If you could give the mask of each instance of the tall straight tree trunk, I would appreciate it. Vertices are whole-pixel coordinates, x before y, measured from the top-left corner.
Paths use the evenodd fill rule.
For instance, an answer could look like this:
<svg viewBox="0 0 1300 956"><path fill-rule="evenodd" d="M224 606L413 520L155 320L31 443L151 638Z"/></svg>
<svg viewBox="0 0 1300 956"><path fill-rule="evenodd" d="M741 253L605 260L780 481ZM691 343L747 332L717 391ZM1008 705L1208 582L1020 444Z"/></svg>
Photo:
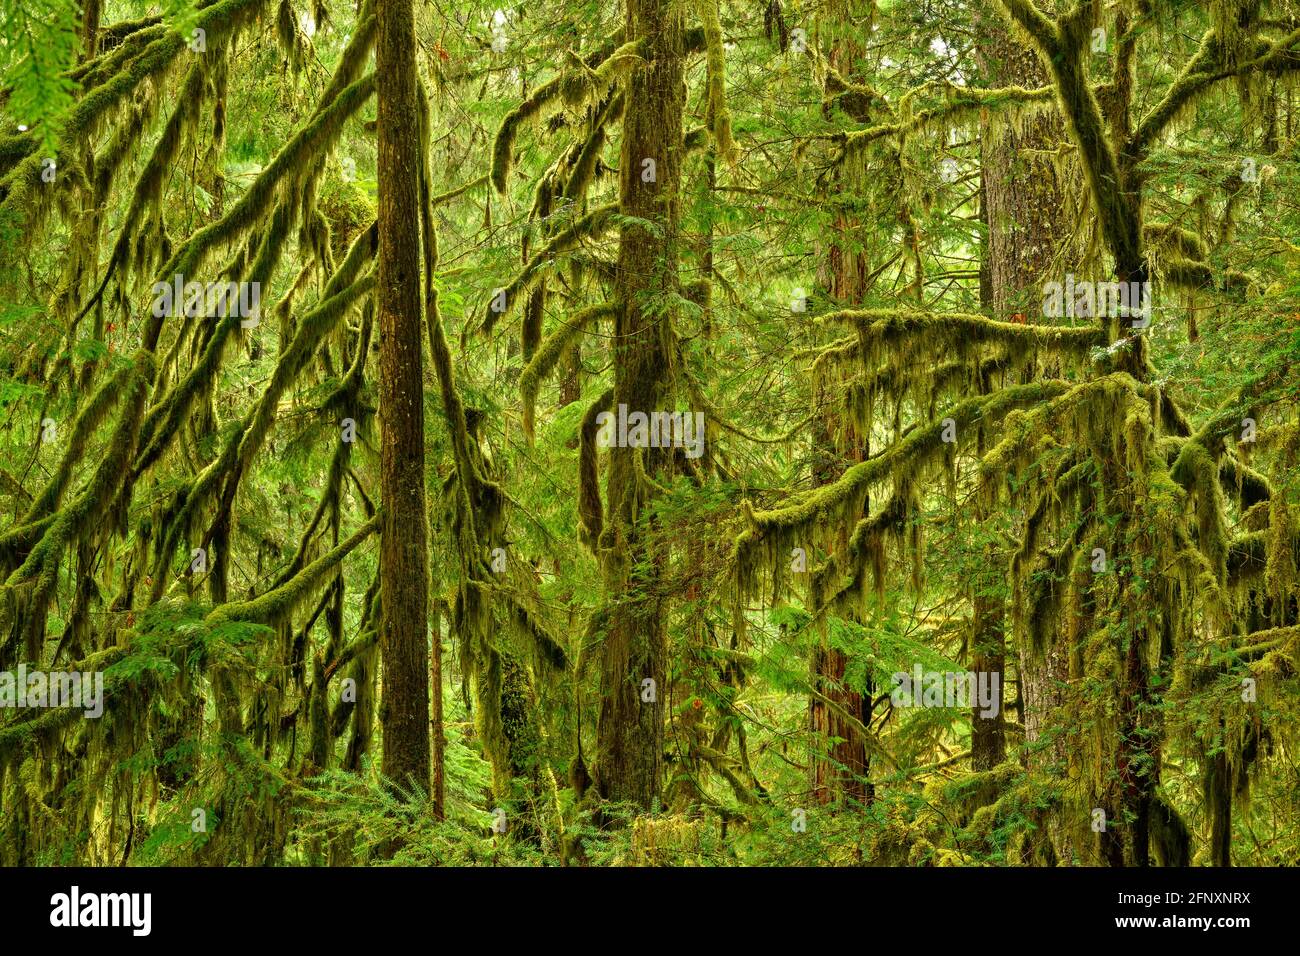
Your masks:
<svg viewBox="0 0 1300 956"><path fill-rule="evenodd" d="M1063 204L1063 190L1050 160L1044 156L1066 138L1064 123L1054 114L1044 114L1021 127L992 112L981 121L981 214L987 228L983 257L982 303L998 321L1041 322L1042 283L1059 277L1051 275L1060 246L1072 233ZM1062 704L1061 690L1068 673L1068 649L1061 639L1040 660L1030 647L1018 648L1017 661L1022 722L1032 765L1040 768L1066 760L1062 741L1058 740L1049 753L1034 749L1054 710ZM1032 88L1050 84L1050 78L1034 50L1017 42L992 6L980 12L977 56L989 86L1017 85ZM1005 631L1005 601L985 584L974 598L972 629L973 670L997 671L1003 678L1006 658ZM993 718L980 717L978 706L972 716L972 768L988 769L1005 759L1003 714ZM1067 860L1071 853L1062 827L1052 823L1048 828L1054 854Z"/></svg>
<svg viewBox="0 0 1300 956"><path fill-rule="evenodd" d="M678 292L677 241L680 213L679 185L683 151L684 76L683 69L684 5L676 0L627 0L625 37L644 42L643 60L633 68L628 87L620 166L621 213L654 223L650 229L633 222L622 227L615 289L621 306L616 322L614 403L647 414L671 402L671 309L665 309L665 297ZM652 478L672 467L666 449L614 447L610 453L607 481L608 521L599 541L611 613L602 662L602 702L598 724L597 778L603 798L649 807L659 793L666 690L666 609L659 585L662 557L652 542L647 514L652 487L640 473Z"/></svg>
<svg viewBox="0 0 1300 956"><path fill-rule="evenodd" d="M820 696L809 696L808 707L812 747L809 763L810 786L815 803L826 805L848 800L863 804L874 800L874 787L868 780L871 764L866 742L841 714L846 713L868 727L872 721L870 684L865 695L845 681L850 659L823 634L813 651L810 669L811 684ZM846 212L836 212L832 235L822 267L829 296L840 308L860 307L867 289L870 268L867 256L862 250L864 224L859 216ZM817 425L813 483L819 487L834 482L846 469L870 456L870 434L863 435L847 456L839 450L828 419ZM830 64L850 83L864 80L855 66L863 51L859 44L840 36L830 51ZM837 178L837 187L850 196L864 189L863 167L847 163ZM856 122L869 123L868 107L859 94L839 96L838 106ZM837 546L847 549L850 526L845 526ZM831 396L818 394L817 407L830 407ZM846 21L851 9L843 9L832 13ZM863 505L864 515L870 512L870 496Z"/></svg>
<svg viewBox="0 0 1300 956"><path fill-rule="evenodd" d="M847 714L869 728L872 721L870 683L865 694L847 682L849 658L843 651L831 645L828 634L823 633L812 653L810 678L817 695L810 695L808 705L812 747L809 763L810 784L814 802L824 805L850 801L866 805L874 800L874 786L869 782L870 764L867 742L843 715ZM846 469L869 454L868 440L864 437L860 452L847 456L839 453L828 422L822 421L818 426L813 482L817 487L831 483ZM840 264L851 258L837 244L831 250L841 254L832 260L832 278L842 282ZM848 549L848 527L840 535L837 548ZM857 293L847 304L857 305L861 300L861 284ZM863 508L864 514L870 511L869 497Z"/></svg>
<svg viewBox="0 0 1300 956"><path fill-rule="evenodd" d="M88 0L83 4L82 33L82 48L79 61L84 62L94 59L98 51L99 29L102 10L101 5L102 0Z"/></svg>
<svg viewBox="0 0 1300 956"><path fill-rule="evenodd" d="M970 638L970 670L976 674L997 675L996 708L992 714L978 699L973 702L971 714L971 769L977 772L991 770L1006 759L1005 692L1006 655L1005 626L1004 561L992 544L985 547L980 568L973 575L971 581L972 616ZM994 307L991 255L986 245L980 268L980 305L987 310ZM988 216L987 183L982 167L979 192L979 212L981 221L991 239ZM974 510L975 521L982 526L989 518L989 508L977 499ZM987 393L991 383L981 376L981 391ZM984 437L981 431L978 450L984 452ZM1003 294L1007 291L1004 285L999 285Z"/></svg>
<svg viewBox="0 0 1300 956"><path fill-rule="evenodd" d="M1050 160L1036 156L1034 150L1051 151L1065 136L1063 124L1053 116L1038 117L1019 131L1005 118L989 113L981 123L982 213L988 226L984 258L988 268L987 301L995 319L1002 321L1041 321L1042 286L1061 240L1071 233L1062 208L1062 193ZM989 9L982 17L979 55L991 86L1022 85L1031 89L1051 82L1034 51L1014 41L997 13ZM1005 658L1004 602L987 598L976 601L974 627L977 657L990 662ZM1052 699L1048 667L1021 654L1022 693L1027 713L1020 715L1026 727L1033 726L1032 744Z"/></svg>
<svg viewBox="0 0 1300 956"><path fill-rule="evenodd" d="M424 486L423 350L420 275L420 119L415 62L413 0L379 0L377 7L377 99L379 212L378 296L381 358L380 401L382 420L382 466L381 617L383 774L399 783L429 786L430 762L427 529Z"/></svg>
<svg viewBox="0 0 1300 956"><path fill-rule="evenodd" d="M1208 815L1210 819L1210 841L1211 865L1217 867L1231 867L1231 830L1233 789L1227 751L1222 749L1207 760L1205 788Z"/></svg>

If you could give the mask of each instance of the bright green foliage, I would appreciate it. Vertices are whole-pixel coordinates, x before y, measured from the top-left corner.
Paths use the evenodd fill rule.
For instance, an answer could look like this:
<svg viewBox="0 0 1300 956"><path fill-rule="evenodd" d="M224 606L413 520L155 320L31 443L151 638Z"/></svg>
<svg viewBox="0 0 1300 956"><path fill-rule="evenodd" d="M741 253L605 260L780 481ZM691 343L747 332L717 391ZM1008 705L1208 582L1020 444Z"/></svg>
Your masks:
<svg viewBox="0 0 1300 956"><path fill-rule="evenodd" d="M10 0L0 12L0 669L102 673L105 711L0 706L0 864L279 865L1296 865L1300 856L1300 206L1300 5L1295 0L838 2L822 5L681 0L685 85L679 238L641 302L620 301L621 242L665 227L621 208L621 180L664 188L621 153L647 44L628 39L622 3L417 4L423 268L427 488L444 793L381 781L380 440L376 246L378 205L373 3L348 0L103 0L92 45L83 6L70 0ZM596 743L605 642L621 608L650 603L668 623L661 792L651 808L602 803ZM624 492L652 559L629 569L600 426L621 381L619 321L633 305L654 320L667 408L631 410L704 414L699 456L674 449L671 468L635 463ZM977 706L904 706L892 693L899 675L988 669L990 634L1001 644L1000 750L985 752ZM1047 308L1046 281L1150 283L1151 322ZM259 315L158 313L155 284L258 283ZM1049 217L990 220L989 211L1048 175L1056 188ZM998 83L997 37L1040 64L1042 83ZM1020 143L1008 185L992 181L994 137ZM1007 270L991 268L1009 236L1024 244ZM989 289L1014 274L1001 309Z"/></svg>

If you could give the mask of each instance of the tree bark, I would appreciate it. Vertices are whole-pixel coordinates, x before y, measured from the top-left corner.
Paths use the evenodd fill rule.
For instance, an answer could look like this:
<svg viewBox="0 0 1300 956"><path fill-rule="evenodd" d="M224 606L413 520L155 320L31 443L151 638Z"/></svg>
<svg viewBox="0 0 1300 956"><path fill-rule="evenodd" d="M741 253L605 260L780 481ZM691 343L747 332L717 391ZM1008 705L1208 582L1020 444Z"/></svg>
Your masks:
<svg viewBox="0 0 1300 956"><path fill-rule="evenodd" d="M986 113L981 122L981 214L986 226L981 301L998 321L1041 322L1042 284L1052 276L1062 244L1072 233L1064 211L1064 191L1051 162L1037 151L1051 151L1067 138L1063 122L1054 114L1043 114L1021 128L996 114ZM1068 668L1068 647L1061 639L1040 660L1028 646L1015 649L1021 713L1030 766L1042 769L1052 764L1062 768L1066 758L1063 739L1058 738L1049 753L1035 747L1053 712L1063 704L1062 687ZM1036 51L1016 41L995 9L980 11L977 56L988 85L1035 88L1052 82ZM1005 598L977 594L974 599L972 628L973 670L998 671L1005 691ZM988 769L1005 759L1005 726L1001 707L996 718L982 718L977 707L972 715L972 769ZM1068 861L1073 854L1065 828L1050 820L1046 829L1054 857Z"/></svg>
<svg viewBox="0 0 1300 956"><path fill-rule="evenodd" d="M419 113L412 0L379 0L377 7L377 114L379 211L378 304L380 334L380 405L382 418L381 481L383 511L380 562L382 612L380 638L383 673L381 719L383 738L382 773L397 783L429 786L430 764L427 531L424 484L423 348L420 285L420 164Z"/></svg>
<svg viewBox="0 0 1300 956"><path fill-rule="evenodd" d="M1051 162L1034 152L1054 149L1065 137L1064 125L1053 115L1040 116L1020 131L998 116L986 115L981 124L982 210L988 226L984 258L988 268L988 302L995 319L1041 321L1042 284L1053 265L1060 241L1071 233L1063 211L1063 193ZM1016 42L995 12L987 11L981 18L979 58L991 86L1020 85L1031 89L1051 82L1035 51ZM1043 714L1059 702L1050 674L1061 672L1063 647L1050 650L1047 661L1036 661L1026 649L1020 649L1019 666L1025 712L1021 716L1030 746L1037 740ZM1005 656L1003 602L975 602L977 650L994 660Z"/></svg>
<svg viewBox="0 0 1300 956"><path fill-rule="evenodd" d="M997 675L998 683L995 712L989 715L978 701L973 703L971 718L971 768L978 772L992 769L1006 760L1005 724L1003 711L1005 662L1005 600L1000 593L991 595L976 594L973 600L973 619L971 669L977 676L982 674Z"/></svg>
<svg viewBox="0 0 1300 956"><path fill-rule="evenodd" d="M430 726L432 737L432 756L433 760L431 798L438 819L445 819L445 758L446 744L444 724L442 681L441 623L443 614L443 601L436 600L432 609L431 634L430 682L432 697L432 708Z"/></svg>
<svg viewBox="0 0 1300 956"><path fill-rule="evenodd" d="M82 46L80 58L80 62L86 62L95 58L98 52L99 30L102 10L101 6L102 0L86 0L83 6L82 15Z"/></svg>
<svg viewBox="0 0 1300 956"><path fill-rule="evenodd" d="M634 66L628 84L620 169L621 213L654 223L653 230L631 221L621 231L616 286L620 309L615 323L615 405L647 413L664 407L671 391L666 371L672 367L671 314L664 297L679 292L677 265L684 108L683 6L671 0L628 0L625 37L645 43L644 62ZM666 697L666 609L658 585L663 557L653 542L646 513L652 486L639 474L638 457L647 477L664 474L672 465L665 448L611 448L606 489L609 519L599 541L607 592L612 603L609 628L603 651L596 775L602 797L648 808L659 794Z"/></svg>
<svg viewBox="0 0 1300 956"><path fill-rule="evenodd" d="M864 804L874 800L874 786L868 782L870 759L865 740L827 700L864 725L871 726L871 686L864 694L845 682L849 658L823 638L812 654L810 679L819 696L809 696L808 706L812 748L809 763L810 783L814 802L824 805L849 800ZM828 296L840 307L859 307L863 301L871 270L866 253L861 249L864 224L859 216L837 211L823 269ZM847 468L870 455L869 434L846 456L838 448L828 419L818 423L814 450L813 483L819 487L834 482ZM849 81L861 81L854 66L862 51L858 45L841 37L830 51L830 64ZM863 168L858 164L848 164L837 174L837 186L850 195L865 188ZM840 97L840 107L859 123L869 122L867 106L856 93ZM847 548L849 527L844 528L837 546ZM819 393L816 404L821 408L829 397ZM870 511L870 496L863 507L864 515Z"/></svg>

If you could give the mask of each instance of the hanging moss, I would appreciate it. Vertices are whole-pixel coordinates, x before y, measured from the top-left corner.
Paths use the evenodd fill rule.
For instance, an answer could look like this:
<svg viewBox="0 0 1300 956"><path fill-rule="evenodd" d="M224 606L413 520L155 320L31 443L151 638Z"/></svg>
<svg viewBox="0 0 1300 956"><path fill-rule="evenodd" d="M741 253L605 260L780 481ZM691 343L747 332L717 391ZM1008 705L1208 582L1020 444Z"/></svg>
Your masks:
<svg viewBox="0 0 1300 956"><path fill-rule="evenodd" d="M482 329L485 334L491 334L497 322L511 310L518 299L525 297L533 289L543 270L554 262L556 256L573 248L585 239L599 237L611 223L611 218L619 209L618 203L611 203L597 208L583 216L575 218L571 224L555 233L529 260L520 273L499 293L494 295L483 313ZM504 295L504 309L497 310L498 295Z"/></svg>
<svg viewBox="0 0 1300 956"><path fill-rule="evenodd" d="M1216 574L1220 581L1226 580L1227 533L1220 487L1218 466L1206 449L1196 440L1188 440L1170 471L1171 477L1190 492L1196 509L1200 547L1216 569Z"/></svg>
<svg viewBox="0 0 1300 956"><path fill-rule="evenodd" d="M66 451L41 493L34 499L18 525L26 525L45 517L58 507L76 464L85 457L87 444L96 430L124 394L137 370L133 365L128 364L119 369L111 378L107 379L78 413Z"/></svg>
<svg viewBox="0 0 1300 956"><path fill-rule="evenodd" d="M380 516L376 515L366 522L344 542L306 567L288 582L256 598L246 601L229 603L214 609L206 618L206 623L212 626L230 622L271 623L292 612L314 589L328 572L341 562L355 547L379 529Z"/></svg>
<svg viewBox="0 0 1300 956"><path fill-rule="evenodd" d="M734 165L738 159L738 152L732 137L730 114L726 103L725 82L725 59L722 30L719 18L718 0L700 0L699 7L706 47L706 61L708 92L708 105L707 112L717 154L727 165Z"/></svg>
<svg viewBox="0 0 1300 956"><path fill-rule="evenodd" d="M544 380L552 372L567 349L577 342L592 323L615 315L618 306L610 304L600 304L580 311L544 340L520 375L519 385L523 403L523 425L529 441L533 440L536 397Z"/></svg>
<svg viewBox="0 0 1300 956"><path fill-rule="evenodd" d="M335 100L319 110L315 117L294 136L264 169L223 218L196 231L181 248L175 251L158 273L161 282L176 274L187 275L198 274L205 259L218 245L232 242L255 226L265 214L276 196L283 181L292 182L314 166L312 160L332 147L340 134L344 123L374 94L374 74L369 74L340 91ZM154 318L145 332L145 343L151 347L161 329L160 319Z"/></svg>
<svg viewBox="0 0 1300 956"><path fill-rule="evenodd" d="M371 291L375 279L372 273L325 300L301 320L293 340L281 355L261 400L248 412L241 427L230 436L220 456L198 475L159 542L154 585L154 599L161 595L166 580L165 569L182 534L199 507L216 488L219 482L225 482L224 507L229 508L240 479L253 455L263 442L273 422L283 393L306 365L319 344L332 328L360 298Z"/></svg>
<svg viewBox="0 0 1300 956"><path fill-rule="evenodd" d="M581 541L595 552L603 529L603 510L599 482L598 450L596 441L598 430L597 419L601 412L608 410L613 401L614 395L613 389L607 389L587 410L580 425L578 511Z"/></svg>
<svg viewBox="0 0 1300 956"><path fill-rule="evenodd" d="M150 411L142 430L141 443L144 449L136 462L136 473L142 473L156 461L174 438L181 423L190 412L196 400L211 387L232 339L232 334L244 319L238 315L229 315L217 322L200 360L194 364L184 378L165 394ZM263 286L269 285L274 265L280 256L288 236L293 206L283 203L276 211L272 227L263 238L258 255L245 281Z"/></svg>
<svg viewBox="0 0 1300 956"><path fill-rule="evenodd" d="M621 118L625 107L624 97L621 93L610 97L594 112L587 138L569 168L569 172L561 191L561 196L570 202L579 203L584 200L597 171L601 154L607 141L606 127Z"/></svg>
<svg viewBox="0 0 1300 956"><path fill-rule="evenodd" d="M1147 246L1165 246L1173 249L1180 255L1189 260L1206 261L1209 257L1209 252L1202 237L1196 232L1171 223L1155 223L1144 226L1144 238Z"/></svg>
<svg viewBox="0 0 1300 956"><path fill-rule="evenodd" d="M639 45L635 43L620 45L623 33L619 30L604 39L593 53L581 58L580 63L571 65L569 70L538 86L535 91L505 117L494 139L491 178L497 192L506 194L515 140L522 127L541 118L544 109L562 95L571 107L601 95L612 81L622 72L626 72L638 58Z"/></svg>
<svg viewBox="0 0 1300 956"><path fill-rule="evenodd" d="M143 263L152 260L148 250L131 244L138 236L137 227L146 211L158 208L166 178L179 151L183 135L194 130L207 92L207 70L203 60L198 60L188 71L176 104L143 170L137 179L127 211L119 227L118 237L111 252L98 290L83 308L82 315L98 300L116 270L120 267L126 272L132 267L132 255ZM214 53L224 59L225 47L222 43Z"/></svg>
<svg viewBox="0 0 1300 956"><path fill-rule="evenodd" d="M39 578L39 590L46 593L53 588L59 560L65 547L88 528L92 520L106 514L115 498L115 493L126 473L125 467L135 446L134 437L137 432L143 407L147 381L152 375L152 357L140 350L133 358L130 373L124 380L120 396L123 406L116 428L106 447L106 453L90 482L76 500L63 509L21 566L6 581L5 588Z"/></svg>
<svg viewBox="0 0 1300 956"><path fill-rule="evenodd" d="M762 532L777 529L797 530L815 521L827 519L839 511L851 497L860 495L872 484L895 473L912 472L929 457L943 453L945 424L941 421L935 421L911 432L908 436L885 452L849 468L839 480L796 498L796 503L774 511L753 514L753 526ZM950 409L945 417L952 419L959 435L979 417L985 420L1004 414L1018 405L1038 403L1065 393L1068 387L1058 382L1039 382L1004 389L990 396L967 399Z"/></svg>
<svg viewBox="0 0 1300 956"><path fill-rule="evenodd" d="M159 77L186 47L186 39L177 32L163 30L155 34L141 32L152 39L139 53L129 58L127 54L105 58L105 67L111 62L116 71L110 79L106 76L81 98L62 121L62 137L65 142L75 143L93 134L97 126L148 80ZM205 29L214 42L240 30L256 16L268 0L221 0L196 13L195 26ZM26 211L17 218L32 232L39 228L39 220L30 215L42 207L25 204L27 190L16 187L32 179L39 181L40 158L33 153L16 165L0 182L0 217L7 217L20 210ZM59 168L67 171L71 166L70 157L59 155Z"/></svg>
<svg viewBox="0 0 1300 956"><path fill-rule="evenodd" d="M918 348L928 351L963 349L995 343L1017 347L1059 351L1065 354L1083 355L1106 344L1105 337L1094 327L1045 326L996 321L977 315L958 313L929 313L914 311L889 309L885 310L846 310L829 313L819 318L824 323L843 323L856 325L864 359L869 365L883 357L878 350L907 348L913 355Z"/></svg>

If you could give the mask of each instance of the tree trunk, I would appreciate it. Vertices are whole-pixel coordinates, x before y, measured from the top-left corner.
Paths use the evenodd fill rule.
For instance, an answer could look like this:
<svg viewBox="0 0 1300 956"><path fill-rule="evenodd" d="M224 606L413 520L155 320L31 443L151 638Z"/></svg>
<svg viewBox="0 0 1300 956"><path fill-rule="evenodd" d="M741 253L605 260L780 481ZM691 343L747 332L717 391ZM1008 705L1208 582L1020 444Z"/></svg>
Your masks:
<svg viewBox="0 0 1300 956"><path fill-rule="evenodd" d="M866 695L845 682L849 659L842 651L831 646L824 633L813 651L810 677L813 689L822 696L809 696L809 728L812 734L812 750L809 761L811 790L814 802L824 805L849 800L864 804L874 800L874 787L868 782L870 759L865 740L834 705L866 726L871 724L871 688L868 683ZM848 467L870 454L864 442L861 452L848 456L838 453L828 423L822 421L818 427L814 449L816 456L812 478L815 486L830 484ZM841 256L832 260L832 280L841 275L841 266L847 257ZM849 526L845 527L836 547L847 550ZM853 303L860 303L862 290L860 284ZM863 507L864 514L870 511L869 497Z"/></svg>
<svg viewBox="0 0 1300 956"><path fill-rule="evenodd" d="M812 751L809 762L810 783L814 802L824 805L849 800L864 804L874 800L874 788L868 781L870 761L865 739L825 700L829 700L868 727L871 721L870 685L866 695L844 682L849 658L823 639L813 651L810 676L813 688L826 699L809 696L809 728L812 734ZM823 267L828 295L838 306L859 307L866 292L870 270L859 232L866 227L859 216L838 211ZM837 447L829 420L818 422L812 480L817 487L836 481L845 469L869 456L869 434L847 457ZM853 66L861 53L860 46L841 37L830 51L830 65L851 82L860 80ZM863 170L860 164L847 164L837 177L837 185L849 195L865 188ZM868 123L869 117L863 98L854 93L840 98L839 106L857 122ZM837 547L847 548L849 530L846 526ZM817 407L823 407L830 397L818 394ZM870 512L869 496L862 513ZM838 742L826 746L832 738Z"/></svg>
<svg viewBox="0 0 1300 956"><path fill-rule="evenodd" d="M652 231L634 222L622 227L615 289L621 306L615 324L615 404L646 413L663 408L672 395L665 371L672 367L671 309L664 309L664 296L679 292L676 249L680 214L679 183L683 152L684 81L683 76L683 6L671 0L628 0L625 37L645 43L644 62L634 66L629 80L620 167L621 213L655 223ZM606 489L609 519L599 541L611 611L602 664L602 702L598 725L597 777L602 797L648 808L659 794L666 693L666 608L658 585L663 557L653 543L646 512L652 487L639 475L638 457L648 477L664 474L672 460L663 448L611 448Z"/></svg>
<svg viewBox="0 0 1300 956"><path fill-rule="evenodd" d="M973 615L971 669L977 676L983 674L997 675L998 687L992 714L985 713L986 709L979 701L973 702L971 720L971 768L977 772L991 769L1006 760L1005 727L1003 708L1005 664L1005 601L999 592L995 595L976 594L973 600Z"/></svg>
<svg viewBox="0 0 1300 956"><path fill-rule="evenodd" d="M101 0L86 0L83 6L82 15L82 45L80 61L84 62L94 59L98 52L99 28L102 13Z"/></svg>
<svg viewBox="0 0 1300 956"><path fill-rule="evenodd" d="M1072 231L1063 207L1064 192L1051 161L1035 151L1050 151L1067 138L1062 121L1054 114L1043 114L1021 128L995 113L987 113L981 121L981 214L988 228L982 262L986 272L981 299L999 321L1042 322L1042 283L1057 277L1051 275L1059 248ZM1052 714L1063 702L1062 687L1068 668L1068 648L1063 640L1050 647L1041 659L1028 647L1017 648L1020 712L1031 767L1065 763L1064 742L1060 737L1049 752L1035 747ZM1017 85L1032 89L1052 82L1034 49L1016 42L995 10L981 11L977 56L989 86ZM976 596L974 603L972 670L999 671L1005 689L1005 600ZM987 769L1005 758L1004 717L982 719L977 712L972 717L972 769ZM1068 862L1073 853L1060 821L1049 821L1047 832L1055 856Z"/></svg>
<svg viewBox="0 0 1300 956"><path fill-rule="evenodd" d="M988 228L984 258L988 266L990 305L995 319L1006 321L1018 318L1041 322L1042 283L1048 278L1060 240L1071 233L1062 205L1063 193L1050 160L1036 156L1033 151L1054 149L1066 137L1062 122L1052 114L1039 117L1020 131L1002 117L988 114L981 123L982 203ZM1016 42L996 14L990 12L981 18L980 60L991 86L1018 85L1031 89L1051 82L1035 51ZM1022 650L1019 663L1026 714L1021 715L1028 732L1031 721L1028 710L1046 711L1053 704L1053 691L1047 674L1058 669L1036 660ZM1032 744L1041 725L1041 712L1032 720L1035 732L1027 741Z"/></svg>
<svg viewBox="0 0 1300 956"><path fill-rule="evenodd" d="M441 623L443 615L443 601L436 600L432 609L431 634L430 683L432 695L432 708L430 726L432 737L432 752L433 758L431 798L438 819L445 819L445 758L446 744L444 724L442 685L442 666Z"/></svg>
<svg viewBox="0 0 1300 956"><path fill-rule="evenodd" d="M1034 152L1052 150L1067 139L1062 121L1054 114L1042 114L1020 129L1004 115L986 111L981 123L981 163L988 228L986 256L990 272L993 318L1006 322L1018 313L1031 321L1041 321L1042 285L1046 279L1060 278L1047 273L1053 269L1059 243L1072 232L1065 213L1063 192L1051 160ZM1035 51L1016 42L996 14L990 12L983 18L979 57L991 86L1017 85L1034 88L1052 83Z"/></svg>
<svg viewBox="0 0 1300 956"><path fill-rule="evenodd" d="M382 536L379 567L382 582L380 644L383 666L381 720L383 736L382 773L396 782L428 788L430 775L429 670L427 602L427 531L424 486L423 346L420 289L420 162L419 116L412 0L378 0L377 11L378 182L379 186L378 312L381 337L380 405L382 418Z"/></svg>

